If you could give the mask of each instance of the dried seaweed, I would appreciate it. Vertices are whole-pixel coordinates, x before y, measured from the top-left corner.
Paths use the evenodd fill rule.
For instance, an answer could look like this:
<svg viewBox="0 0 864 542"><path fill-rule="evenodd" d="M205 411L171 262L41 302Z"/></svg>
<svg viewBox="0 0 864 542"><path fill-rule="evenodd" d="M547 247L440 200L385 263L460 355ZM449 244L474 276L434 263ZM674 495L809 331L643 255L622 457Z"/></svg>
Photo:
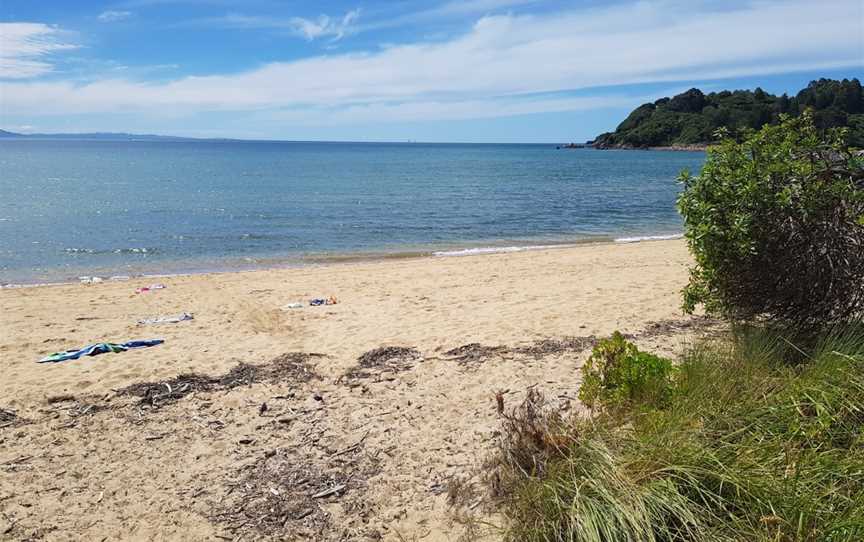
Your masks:
<svg viewBox="0 0 864 542"><path fill-rule="evenodd" d="M245 468L237 481L232 483L226 499L215 511L213 519L224 526L234 535L245 538L276 537L301 540L352 540L365 534L368 505L362 498L368 479L379 471L378 461L364 451L361 442L341 454L338 461L319 449L302 450L294 449L273 451ZM328 503L341 502L342 511L347 517L333 518Z"/></svg>
<svg viewBox="0 0 864 542"><path fill-rule="evenodd" d="M244 363L240 363L222 376L214 377L212 381L213 386L222 389L232 389L241 386L247 386L260 381L263 371L261 366Z"/></svg>
<svg viewBox="0 0 864 542"><path fill-rule="evenodd" d="M700 317L693 317L686 319L672 319L662 320L650 323L638 333L632 334L624 334L627 339L642 339L666 336L684 332L705 331L709 331L719 325L719 321L712 318L702 316Z"/></svg>
<svg viewBox="0 0 864 542"><path fill-rule="evenodd" d="M479 364L493 357L508 353L508 348L501 346L486 346L479 343L469 343L447 351L443 354L452 358L458 363L465 365Z"/></svg>
<svg viewBox="0 0 864 542"><path fill-rule="evenodd" d="M118 391L119 395L129 395L141 397L140 404L156 408L175 402L194 392L222 390L228 390L264 381L284 382L288 381L302 383L318 377L307 360L322 355L296 352L280 355L264 365L241 363L222 375L210 376L194 373L186 373L165 381L136 383Z"/></svg>
<svg viewBox="0 0 864 542"><path fill-rule="evenodd" d="M391 346L384 346L364 353L358 359L358 365L350 369L339 380L354 381L371 378L379 375L384 372L391 372L395 373L410 370L413 366L415 361L421 358L420 352L416 349L411 347Z"/></svg>
<svg viewBox="0 0 864 542"><path fill-rule="evenodd" d="M50 396L46 398L46 403L51 404L74 401L77 400L75 396L71 394L61 394L59 395Z"/></svg>
<svg viewBox="0 0 864 542"><path fill-rule="evenodd" d="M145 382L131 385L118 391L122 395L131 395L141 397L140 403L156 408L176 401L191 393L198 391L208 391L213 389L217 380L207 376L194 373L186 373L163 382Z"/></svg>
<svg viewBox="0 0 864 542"><path fill-rule="evenodd" d="M274 382L281 382L285 381L294 382L308 382L319 377L309 362L312 358L323 357L325 355L314 353L293 352L278 356L270 361L267 368L267 380Z"/></svg>
<svg viewBox="0 0 864 542"><path fill-rule="evenodd" d="M526 346L515 347L511 350L513 353L532 356L538 359L547 356L560 354L570 352L580 352L592 347L596 341L596 336L572 336L559 339L543 339Z"/></svg>
<svg viewBox="0 0 864 542"><path fill-rule="evenodd" d="M0 408L0 428L13 426L18 425L25 422L25 421L17 415L16 411L6 408Z"/></svg>

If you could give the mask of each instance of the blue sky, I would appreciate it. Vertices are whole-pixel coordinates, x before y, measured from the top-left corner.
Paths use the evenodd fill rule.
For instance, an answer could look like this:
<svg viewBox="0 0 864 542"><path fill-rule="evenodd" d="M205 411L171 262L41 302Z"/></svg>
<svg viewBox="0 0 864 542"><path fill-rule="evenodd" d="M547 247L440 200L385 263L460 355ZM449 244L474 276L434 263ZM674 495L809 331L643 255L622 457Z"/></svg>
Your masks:
<svg viewBox="0 0 864 542"><path fill-rule="evenodd" d="M660 1L420 0L415 1L169 0L67 1L4 0L0 6L0 129L28 132L115 131L193 136L317 140L375 140L544 142L582 141L614 128L634 106L696 86L708 90L761 87L773 93L795 92L817 77L860 77L864 72L864 3L859 0Z"/></svg>

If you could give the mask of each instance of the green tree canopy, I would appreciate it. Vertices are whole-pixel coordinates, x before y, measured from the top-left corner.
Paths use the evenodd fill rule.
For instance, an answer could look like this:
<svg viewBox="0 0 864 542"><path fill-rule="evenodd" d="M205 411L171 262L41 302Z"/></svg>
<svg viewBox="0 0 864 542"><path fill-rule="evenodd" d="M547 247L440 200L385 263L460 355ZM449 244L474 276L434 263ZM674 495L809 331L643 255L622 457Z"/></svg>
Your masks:
<svg viewBox="0 0 864 542"><path fill-rule="evenodd" d="M694 88L671 98L665 98L639 106L619 125L615 132L602 134L595 139L594 144L599 147L629 147L640 148L656 146L707 144L716 141L714 135L718 129L725 129L732 135L742 134L747 129L758 129L767 124L778 124L781 113L797 117L806 109L813 109L815 126L821 130L839 127L849 127L849 143L855 147L864 148L864 93L858 79L842 80L821 79L812 82L794 97L770 95L758 87L755 91L738 90L704 94L698 89Z"/></svg>

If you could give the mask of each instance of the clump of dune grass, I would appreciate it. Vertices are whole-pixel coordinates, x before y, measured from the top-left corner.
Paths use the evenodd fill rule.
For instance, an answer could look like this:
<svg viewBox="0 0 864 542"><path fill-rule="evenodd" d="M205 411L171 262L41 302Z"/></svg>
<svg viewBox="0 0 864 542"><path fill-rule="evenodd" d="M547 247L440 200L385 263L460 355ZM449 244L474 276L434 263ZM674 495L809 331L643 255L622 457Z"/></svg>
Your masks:
<svg viewBox="0 0 864 542"><path fill-rule="evenodd" d="M864 540L864 332L847 329L830 333L806 350L777 334L753 329L735 331L731 336L694 345L680 360L665 401L628 402L626 408L596 408L591 415L565 418L558 411L539 409L537 395L506 415L498 450L490 463L489 480L506 519L507 539L516 541L717 541L831 542Z"/></svg>

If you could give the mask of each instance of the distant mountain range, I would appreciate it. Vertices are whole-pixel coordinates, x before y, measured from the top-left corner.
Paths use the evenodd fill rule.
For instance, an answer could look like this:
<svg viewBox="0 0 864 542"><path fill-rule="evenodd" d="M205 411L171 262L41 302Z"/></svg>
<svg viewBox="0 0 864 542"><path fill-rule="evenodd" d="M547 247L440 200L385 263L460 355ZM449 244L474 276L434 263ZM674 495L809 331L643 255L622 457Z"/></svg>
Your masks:
<svg viewBox="0 0 864 542"><path fill-rule="evenodd" d="M112 133L104 133L100 132L92 133L31 133L27 134L12 132L0 129L0 139L67 139L90 140L127 141L200 141L203 139L183 137L146 134Z"/></svg>
<svg viewBox="0 0 864 542"><path fill-rule="evenodd" d="M733 134L743 129L760 129L763 125L777 123L780 114L799 115L808 108L813 110L816 124L819 128L848 127L850 131L850 143L857 147L864 147L864 93L859 79L843 80L820 79L812 82L793 97L768 94L761 89L713 92L706 95L696 87L671 98L666 97L638 107L612 132L602 134L587 144L599 148L649 148L653 147L686 148L704 147L713 141L715 131L721 127L729 129Z"/></svg>

